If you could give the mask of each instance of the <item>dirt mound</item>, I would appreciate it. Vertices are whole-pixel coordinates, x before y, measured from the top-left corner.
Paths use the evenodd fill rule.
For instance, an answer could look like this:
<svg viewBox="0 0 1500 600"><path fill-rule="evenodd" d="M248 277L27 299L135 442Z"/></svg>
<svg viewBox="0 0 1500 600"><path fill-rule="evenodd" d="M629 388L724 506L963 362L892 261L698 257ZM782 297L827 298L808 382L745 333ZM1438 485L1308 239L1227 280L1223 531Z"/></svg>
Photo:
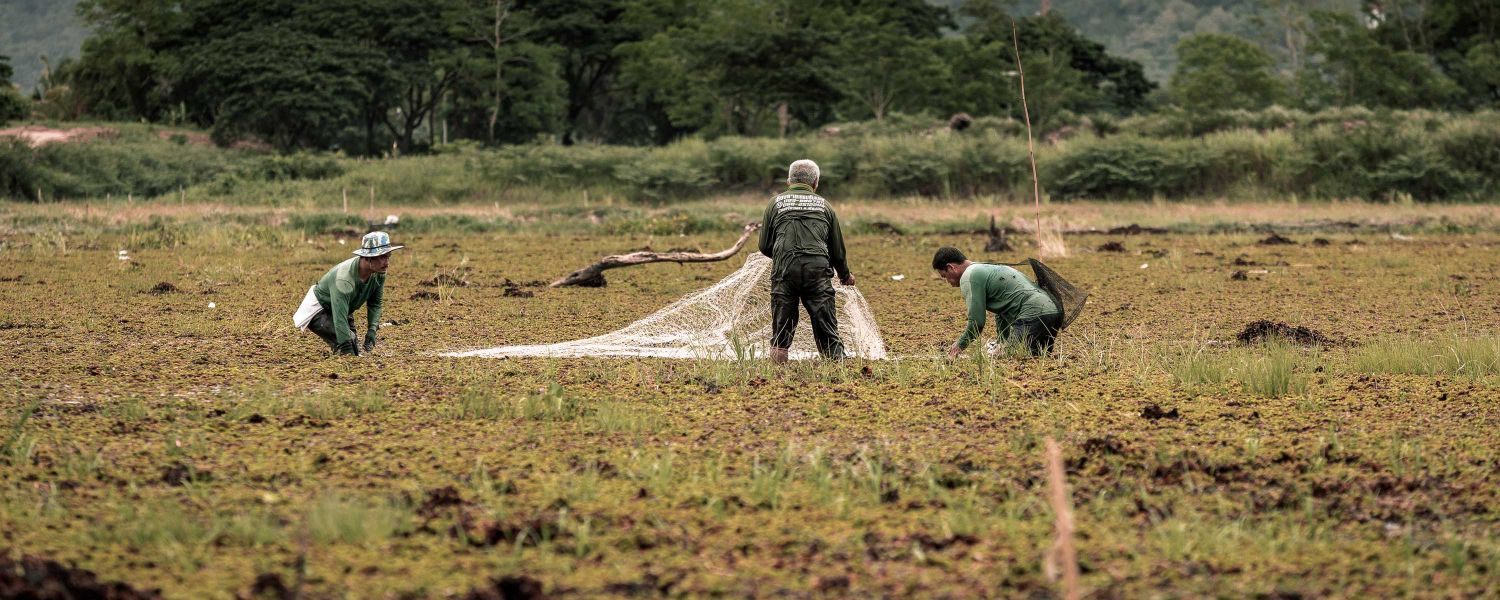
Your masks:
<svg viewBox="0 0 1500 600"><path fill-rule="evenodd" d="M1235 338L1242 344L1252 344L1278 339L1301 345L1314 345L1331 346L1340 345L1340 342L1310 328L1265 320L1258 320L1247 325Z"/></svg>
<svg viewBox="0 0 1500 600"><path fill-rule="evenodd" d="M1312 246L1323 247L1329 246L1333 243L1326 238L1319 237L1312 240Z"/></svg>
<svg viewBox="0 0 1500 600"><path fill-rule="evenodd" d="M1180 414L1177 408L1174 407L1168 410L1164 410L1158 405L1153 403L1144 407L1141 413L1141 417L1148 420L1172 419L1176 419L1180 418Z"/></svg>
<svg viewBox="0 0 1500 600"><path fill-rule="evenodd" d="M83 142L101 139L115 139L120 133L115 129L104 127L77 128L64 130L35 126L24 127L0 130L0 137L12 137L25 141L30 147L39 147L54 143L70 143Z"/></svg>
<svg viewBox="0 0 1500 600"><path fill-rule="evenodd" d="M1230 279L1233 281L1244 281L1248 280L1248 274L1243 270L1236 270L1231 274Z"/></svg>
<svg viewBox="0 0 1500 600"><path fill-rule="evenodd" d="M51 599L91 598L105 600L135 600L158 599L162 597L159 590L139 590L121 582L101 582L93 571L64 566L58 562L30 556L24 557L18 562L0 554L0 598L26 598Z"/></svg>
<svg viewBox="0 0 1500 600"><path fill-rule="evenodd" d="M1273 232L1269 236L1257 242L1258 245L1266 246L1277 245L1297 245L1297 242Z"/></svg>
<svg viewBox="0 0 1500 600"><path fill-rule="evenodd" d="M1097 249L1098 252L1125 252L1126 249L1122 242L1115 241L1111 241L1101 245Z"/></svg>
<svg viewBox="0 0 1500 600"><path fill-rule="evenodd" d="M178 289L173 283L163 281L157 284L149 290L149 293L159 295L178 291Z"/></svg>
<svg viewBox="0 0 1500 600"><path fill-rule="evenodd" d="M427 291L420 291L413 294L408 298L411 300L439 300L440 296L436 293L431 291Z"/></svg>
<svg viewBox="0 0 1500 600"><path fill-rule="evenodd" d="M541 582L533 578L522 575L520 576L508 576L492 579L488 584L473 588L467 595L463 596L463 600L526 600L546 597Z"/></svg>
<svg viewBox="0 0 1500 600"><path fill-rule="evenodd" d="M1131 224L1126 226L1116 227L1110 229L1105 232L1110 235L1130 235L1153 234L1163 234L1168 233L1168 230L1163 228L1143 227L1137 224Z"/></svg>

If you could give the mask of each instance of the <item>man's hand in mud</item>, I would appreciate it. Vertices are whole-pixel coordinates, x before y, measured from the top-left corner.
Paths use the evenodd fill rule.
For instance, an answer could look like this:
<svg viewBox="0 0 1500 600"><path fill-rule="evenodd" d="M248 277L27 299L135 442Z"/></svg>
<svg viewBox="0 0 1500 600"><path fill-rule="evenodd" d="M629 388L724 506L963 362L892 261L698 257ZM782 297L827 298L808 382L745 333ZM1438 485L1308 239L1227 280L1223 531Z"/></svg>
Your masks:
<svg viewBox="0 0 1500 600"><path fill-rule="evenodd" d="M956 359L963 350L955 343L948 348L947 353L947 359Z"/></svg>
<svg viewBox="0 0 1500 600"><path fill-rule="evenodd" d="M841 278L840 283L845 286L856 286L854 275L851 273Z"/></svg>

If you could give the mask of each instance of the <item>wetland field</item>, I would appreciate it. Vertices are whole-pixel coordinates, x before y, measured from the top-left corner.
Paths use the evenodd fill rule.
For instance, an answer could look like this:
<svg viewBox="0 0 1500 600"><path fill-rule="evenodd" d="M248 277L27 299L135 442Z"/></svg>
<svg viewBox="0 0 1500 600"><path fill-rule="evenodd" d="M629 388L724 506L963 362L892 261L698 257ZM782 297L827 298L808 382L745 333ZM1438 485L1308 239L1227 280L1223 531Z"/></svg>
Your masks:
<svg viewBox="0 0 1500 600"><path fill-rule="evenodd" d="M370 219L400 214L388 280L380 346L370 357L336 357L289 321L307 286L356 247L364 225L342 212L163 203L0 205L0 582L26 571L54 584L106 582L171 598L636 596L1056 597L1062 592L1042 565L1055 533L1043 462L1046 436L1060 442L1076 525L1075 542L1085 597L1495 597L1500 582L1500 214L1479 205L1083 203L1044 207L1064 225L1069 256L1047 263L1092 295L1050 359L938 357L962 327L961 297L929 270L934 249L954 244L978 260L1015 262L1034 254L1027 231L1011 232L1012 252L982 253L989 214L1021 229L1030 206L877 201L843 204L830 195L844 220L850 262L893 359L801 362L780 370L755 357L734 360L442 358L441 351L571 340L615 330L733 272L746 256L700 265L656 264L609 271L607 288L546 288L546 283L604 255L647 247L722 250L763 207L763 198L724 198L672 208L384 207Z"/></svg>

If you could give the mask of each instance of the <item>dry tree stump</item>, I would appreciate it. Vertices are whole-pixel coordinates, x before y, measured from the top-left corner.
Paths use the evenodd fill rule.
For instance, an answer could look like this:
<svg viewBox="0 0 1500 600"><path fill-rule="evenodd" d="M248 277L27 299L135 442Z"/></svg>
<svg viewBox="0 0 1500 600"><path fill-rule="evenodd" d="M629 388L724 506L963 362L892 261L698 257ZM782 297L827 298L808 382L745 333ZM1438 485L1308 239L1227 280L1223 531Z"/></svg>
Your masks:
<svg viewBox="0 0 1500 600"><path fill-rule="evenodd" d="M708 254L695 252L665 252L641 251L624 254L606 256L593 264L575 271L566 276L551 283L549 287L555 288L571 286L592 287L603 287L607 285L603 272L609 269L660 262L691 263L723 261L737 254L760 227L761 223L750 223L745 225L741 236L731 248L715 253Z"/></svg>

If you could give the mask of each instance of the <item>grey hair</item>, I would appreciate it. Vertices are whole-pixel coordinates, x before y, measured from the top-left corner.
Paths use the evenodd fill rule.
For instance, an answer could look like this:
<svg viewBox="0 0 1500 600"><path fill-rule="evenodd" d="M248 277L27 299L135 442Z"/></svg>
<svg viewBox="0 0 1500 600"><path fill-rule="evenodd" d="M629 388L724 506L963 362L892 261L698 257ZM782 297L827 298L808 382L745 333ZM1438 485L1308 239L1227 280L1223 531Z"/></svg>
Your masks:
<svg viewBox="0 0 1500 600"><path fill-rule="evenodd" d="M812 186L816 186L820 177L820 170L818 166L814 161L806 159L802 159L794 162L789 167L787 180L788 184L795 184L800 183Z"/></svg>

